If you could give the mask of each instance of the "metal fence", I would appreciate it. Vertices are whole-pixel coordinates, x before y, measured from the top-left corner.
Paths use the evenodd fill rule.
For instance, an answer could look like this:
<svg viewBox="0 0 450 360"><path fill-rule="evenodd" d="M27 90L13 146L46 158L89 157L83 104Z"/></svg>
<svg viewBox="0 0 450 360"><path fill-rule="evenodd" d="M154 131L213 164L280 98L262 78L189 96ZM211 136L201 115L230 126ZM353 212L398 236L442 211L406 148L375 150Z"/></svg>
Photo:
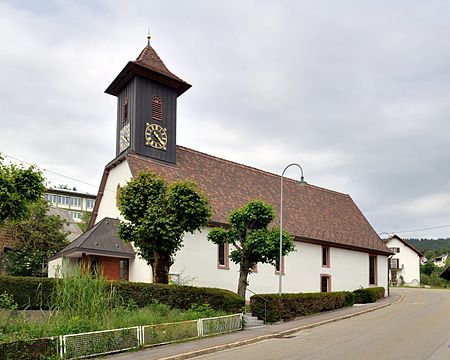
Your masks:
<svg viewBox="0 0 450 360"><path fill-rule="evenodd" d="M230 332L241 329L242 325L242 314L236 314L232 315L212 318L199 319L199 337L203 337L213 335Z"/></svg>
<svg viewBox="0 0 450 360"><path fill-rule="evenodd" d="M82 358L96 355L102 355L121 351L125 351L139 346L141 342L140 339L141 327L132 327L126 328L109 330L65 335L60 337L60 355L63 359Z"/></svg>
<svg viewBox="0 0 450 360"><path fill-rule="evenodd" d="M140 346L146 347L164 344L235 331L242 329L242 320L243 314L235 314L226 316L171 323L151 325L74 334L62 335L58 337L38 339L27 341L20 341L8 344L0 344L0 359L39 359L43 356L53 356L58 354L63 359L77 359L102 355L129 350ZM8 354L14 356L9 358Z"/></svg>

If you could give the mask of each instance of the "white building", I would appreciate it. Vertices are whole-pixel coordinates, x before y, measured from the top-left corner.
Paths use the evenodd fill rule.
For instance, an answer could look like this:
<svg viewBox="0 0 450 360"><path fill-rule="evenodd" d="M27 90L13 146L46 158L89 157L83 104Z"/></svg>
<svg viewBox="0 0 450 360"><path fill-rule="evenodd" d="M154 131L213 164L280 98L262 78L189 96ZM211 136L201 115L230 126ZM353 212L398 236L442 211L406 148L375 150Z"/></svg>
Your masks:
<svg viewBox="0 0 450 360"><path fill-rule="evenodd" d="M73 219L77 222L81 222L82 218L82 214L85 212L92 212L95 204L96 195L81 192L74 190L69 189L65 189L47 188L44 197L47 202L53 207L59 208L67 210Z"/></svg>
<svg viewBox="0 0 450 360"><path fill-rule="evenodd" d="M121 219L117 206L117 191L141 171L152 171L170 182L180 179L194 180L210 200L213 214L208 227L192 235L188 234L184 239L184 247L177 253L171 270L172 278L184 277L190 279L192 285L226 288L236 292L238 281L238 266L230 262L228 256L230 249L225 245L218 246L207 241L207 234L212 227L226 225L228 213L242 206L251 200L260 199L271 204L278 215L280 198L280 176L176 145L176 98L189 88L188 84L170 72L153 49L148 44L135 61L129 62L105 92L118 97L116 156L105 168L90 225L99 224L103 219ZM283 205L284 228L295 236L296 252L287 255L282 264L284 292L308 292L354 290L362 287L379 286L388 287L388 261L389 251L349 195L285 178ZM65 259L74 262L74 258L93 259L102 266L107 274L117 274L118 263L124 264L125 257L115 252L115 241L103 242L86 240L59 253L52 260L52 264L61 264ZM249 278L249 289L257 293L274 293L278 291L278 274L274 266L259 264ZM128 266L127 276L130 281L151 282L151 268L138 255L126 258Z"/></svg>
<svg viewBox="0 0 450 360"><path fill-rule="evenodd" d="M440 267L444 267L448 258L449 254L443 254L433 259L432 262L433 262L435 266Z"/></svg>
<svg viewBox="0 0 450 360"><path fill-rule="evenodd" d="M390 260L390 281L394 284L403 284L411 286L418 286L420 283L420 264L423 254L413 246L398 236L394 235L385 241L386 245L393 254L392 258Z"/></svg>

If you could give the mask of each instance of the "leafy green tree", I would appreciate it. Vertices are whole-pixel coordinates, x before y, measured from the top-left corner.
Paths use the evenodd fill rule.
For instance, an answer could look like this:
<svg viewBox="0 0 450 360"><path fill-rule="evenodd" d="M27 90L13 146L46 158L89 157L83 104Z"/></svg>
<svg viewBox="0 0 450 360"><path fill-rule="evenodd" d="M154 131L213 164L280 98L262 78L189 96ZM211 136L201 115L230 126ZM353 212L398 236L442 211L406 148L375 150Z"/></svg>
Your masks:
<svg viewBox="0 0 450 360"><path fill-rule="evenodd" d="M429 276L435 271L436 267L431 261L428 261L426 264L422 265L421 266L421 273L425 274L425 275Z"/></svg>
<svg viewBox="0 0 450 360"><path fill-rule="evenodd" d="M248 283L248 275L258 263L267 263L276 266L279 261L279 245L280 233L279 229L268 229L269 224L273 221L275 215L271 205L255 199L239 209L234 211L229 214L230 229L219 228L213 229L208 235L208 240L216 244L223 244L227 243L232 244L234 248L230 254L230 259L240 266L240 272L238 286L238 294L245 296L246 290ZM283 257L296 249L293 240L293 236L283 231L282 242L282 251Z"/></svg>
<svg viewBox="0 0 450 360"><path fill-rule="evenodd" d="M202 193L195 183L184 181L178 181L169 185L155 174L143 172L136 177L120 190L119 203L119 208L126 221L121 222L119 228L119 235L121 239L132 242L138 248L138 252L152 268L154 283L168 283L168 276L170 267L173 263L173 258L175 254L182 246L183 233L187 232L192 233L206 225L211 213L207 198Z"/></svg>
<svg viewBox="0 0 450 360"><path fill-rule="evenodd" d="M4 164L0 155L0 224L7 220L19 220L25 218L29 213L29 205L34 202L42 198L45 190L44 184L44 179L41 173L33 166L26 168L12 164Z"/></svg>
<svg viewBox="0 0 450 360"><path fill-rule="evenodd" d="M92 212L83 212L81 218L81 222L78 223L78 225L83 232L83 233L87 231L88 230L92 215Z"/></svg>
<svg viewBox="0 0 450 360"><path fill-rule="evenodd" d="M42 199L30 205L30 216L27 218L18 222L7 222L0 228L0 232L8 232L13 238L16 244L13 249L7 252L4 259L4 265L6 270L10 275L23 276L45 276L47 272L46 266L49 258L67 245L67 233L64 229L65 220L58 216L48 214L48 204Z"/></svg>

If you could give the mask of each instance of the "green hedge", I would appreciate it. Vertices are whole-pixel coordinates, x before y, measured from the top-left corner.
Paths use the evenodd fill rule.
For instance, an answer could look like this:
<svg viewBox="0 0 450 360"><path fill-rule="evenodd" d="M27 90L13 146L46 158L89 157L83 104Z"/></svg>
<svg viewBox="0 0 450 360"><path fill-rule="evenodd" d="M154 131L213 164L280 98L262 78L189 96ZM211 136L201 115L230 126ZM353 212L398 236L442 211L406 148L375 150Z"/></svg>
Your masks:
<svg viewBox="0 0 450 360"><path fill-rule="evenodd" d="M268 300L267 307L267 322L274 322L282 320L289 320L297 317L304 316L320 312L332 310L353 305L354 297L352 293L346 292L330 292L328 293L311 293L283 294L280 296L277 294L262 294L261 296ZM263 319L264 317L264 300L257 296L250 297L250 309L253 315Z"/></svg>
<svg viewBox="0 0 450 360"><path fill-rule="evenodd" d="M125 303L133 302L140 307L144 307L154 301L166 304L172 307L183 309L188 309L194 304L209 304L211 308L232 313L241 312L245 303L244 299L235 293L224 289L169 285L143 283L121 282L115 281L111 283L118 295L122 297ZM18 309L49 309L51 306L51 296L55 282L60 280L49 278L15 277L9 276L0 276L0 294L6 291L11 296L18 305ZM108 284L107 292L112 285Z"/></svg>
<svg viewBox="0 0 450 360"><path fill-rule="evenodd" d="M380 299L384 298L385 294L385 290L384 287L374 287L370 288L358 289L354 291L353 292L353 293L355 297L355 303L372 303L377 301Z"/></svg>
<svg viewBox="0 0 450 360"><path fill-rule="evenodd" d="M48 309L49 307L51 294L52 294L55 279L47 278L24 277L6 276L0 276L0 294L6 293L12 296L14 300L18 305L18 310L29 309L27 310Z"/></svg>
<svg viewBox="0 0 450 360"><path fill-rule="evenodd" d="M374 288L359 289L352 292L309 293L287 294L282 294L281 297L277 294L262 294L261 296L268 300L267 306L267 322L274 322L282 320L287 320L320 312L332 310L348 306L352 306L355 303L368 303L375 302L380 299L384 298L385 290L383 287L372 287ZM253 315L264 320L265 313L264 304L266 302L257 296L250 297L250 309Z"/></svg>

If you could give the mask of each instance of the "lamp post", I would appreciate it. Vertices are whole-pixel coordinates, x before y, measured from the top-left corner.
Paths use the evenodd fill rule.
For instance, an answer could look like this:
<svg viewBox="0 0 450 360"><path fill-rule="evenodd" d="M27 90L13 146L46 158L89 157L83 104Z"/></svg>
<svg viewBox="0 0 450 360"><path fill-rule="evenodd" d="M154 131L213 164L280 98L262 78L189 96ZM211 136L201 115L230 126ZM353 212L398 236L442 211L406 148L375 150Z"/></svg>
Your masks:
<svg viewBox="0 0 450 360"><path fill-rule="evenodd" d="M305 183L303 174L303 170L301 166L296 163L292 163L287 166L284 169L281 176L280 195L281 193L280 202L280 232L279 255L279 294L281 297L282 291L282 245L282 241L283 219L283 178L285 173L288 168L292 166L296 166L300 169L301 173L301 178L300 183Z"/></svg>

